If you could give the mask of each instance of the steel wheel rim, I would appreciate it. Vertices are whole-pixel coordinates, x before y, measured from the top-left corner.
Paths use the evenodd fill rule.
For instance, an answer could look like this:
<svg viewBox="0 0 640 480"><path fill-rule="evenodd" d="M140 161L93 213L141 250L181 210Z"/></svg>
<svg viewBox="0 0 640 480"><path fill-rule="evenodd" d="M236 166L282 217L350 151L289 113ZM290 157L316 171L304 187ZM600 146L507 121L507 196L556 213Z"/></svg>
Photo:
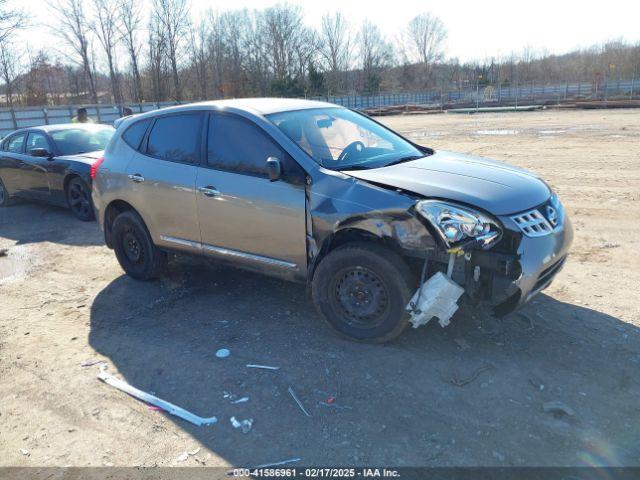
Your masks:
<svg viewBox="0 0 640 480"><path fill-rule="evenodd" d="M124 232L122 239L122 245L124 253L128 261L135 265L139 264L143 261L144 253L144 249L143 244L136 233L133 229L129 229Z"/></svg>
<svg viewBox="0 0 640 480"><path fill-rule="evenodd" d="M72 183L69 190L69 202L71 207L74 212L83 216L89 215L90 207L90 202L88 193L82 184L78 183Z"/></svg>
<svg viewBox="0 0 640 480"><path fill-rule="evenodd" d="M369 269L359 266L343 269L334 276L331 286L330 298L335 307L341 312L351 326L362 329L369 329L382 325L390 309L390 297L387 287L378 275Z"/></svg>

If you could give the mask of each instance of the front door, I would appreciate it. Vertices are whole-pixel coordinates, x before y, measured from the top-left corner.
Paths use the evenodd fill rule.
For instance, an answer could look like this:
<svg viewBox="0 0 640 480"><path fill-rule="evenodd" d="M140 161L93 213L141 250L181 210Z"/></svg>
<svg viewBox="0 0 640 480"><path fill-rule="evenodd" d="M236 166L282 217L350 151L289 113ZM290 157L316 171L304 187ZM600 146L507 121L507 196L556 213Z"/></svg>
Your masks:
<svg viewBox="0 0 640 480"><path fill-rule="evenodd" d="M143 143L140 152L136 152L127 167L127 175L131 184L129 198L144 220L154 241L158 245L193 252L200 252L200 233L197 216L195 189L197 164L200 156L201 147L202 113L191 113L171 114L157 117Z"/></svg>
<svg viewBox="0 0 640 480"><path fill-rule="evenodd" d="M207 130L207 155L197 173L197 204L203 249L205 253L216 257L230 259L234 262L279 276L302 276L306 270L306 228L304 171L269 135L252 122L237 115L225 114L211 114ZM271 155L280 159L284 168L283 178L272 183L268 178L266 161Z"/></svg>
<svg viewBox="0 0 640 480"><path fill-rule="evenodd" d="M49 171L51 170L54 161L52 157L35 156L31 153L33 149L45 149L50 153L53 151L45 134L40 132L28 132L23 160L25 164L25 173L28 178L28 188L33 197L43 199L49 199L50 195Z"/></svg>

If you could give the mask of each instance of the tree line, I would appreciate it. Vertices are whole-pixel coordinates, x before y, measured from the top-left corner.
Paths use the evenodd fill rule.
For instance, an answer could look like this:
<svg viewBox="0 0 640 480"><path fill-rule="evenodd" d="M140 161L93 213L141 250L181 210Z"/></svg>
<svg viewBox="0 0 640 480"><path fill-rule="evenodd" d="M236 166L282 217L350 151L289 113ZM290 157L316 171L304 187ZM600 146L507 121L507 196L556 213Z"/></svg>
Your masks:
<svg viewBox="0 0 640 480"><path fill-rule="evenodd" d="M447 29L438 17L428 12L418 14L393 38L386 37L378 26L368 21L355 24L338 12L325 14L316 30L306 26L301 7L283 3L261 10L208 11L197 19L192 16L189 0L149 0L147 4L138 0L50 0L52 32L59 41L53 50L29 51L15 40L19 29L46 28L30 25L26 14L12 0L0 0L0 90L6 106L112 102L118 104L133 102L185 101L246 96L310 96L409 91L432 89L455 90L480 84L503 85L573 81L601 81L616 78L634 78L640 73L640 46L617 41L562 55L526 50L506 57L464 63L446 56ZM64 62L55 51L65 51Z"/></svg>

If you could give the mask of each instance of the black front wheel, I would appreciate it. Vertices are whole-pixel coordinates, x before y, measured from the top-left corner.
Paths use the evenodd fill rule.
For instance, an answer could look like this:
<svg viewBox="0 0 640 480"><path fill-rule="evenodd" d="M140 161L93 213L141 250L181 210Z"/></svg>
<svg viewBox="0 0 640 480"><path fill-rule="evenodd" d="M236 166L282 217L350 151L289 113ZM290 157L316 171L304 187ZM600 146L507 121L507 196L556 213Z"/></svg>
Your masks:
<svg viewBox="0 0 640 480"><path fill-rule="evenodd" d="M4 184L0 178L0 207L4 207L9 205L10 203L11 199L7 190Z"/></svg>
<svg viewBox="0 0 640 480"><path fill-rule="evenodd" d="M127 274L137 280L148 280L158 277L166 264L166 254L156 247L141 217L133 211L125 211L117 216L111 229L111 242L120 265Z"/></svg>
<svg viewBox="0 0 640 480"><path fill-rule="evenodd" d="M90 188L85 181L78 177L74 177L69 183L67 187L67 198L69 206L73 214L81 221L90 221L94 220L94 212L91 197L91 192Z"/></svg>
<svg viewBox="0 0 640 480"><path fill-rule="evenodd" d="M312 296L317 309L328 325L336 332L350 339L363 342L383 342L393 340L408 326L408 316L404 308L410 300L411 288L414 282L410 270L402 258L394 252L376 244L354 243L337 248L322 259L314 275L312 286Z"/></svg>

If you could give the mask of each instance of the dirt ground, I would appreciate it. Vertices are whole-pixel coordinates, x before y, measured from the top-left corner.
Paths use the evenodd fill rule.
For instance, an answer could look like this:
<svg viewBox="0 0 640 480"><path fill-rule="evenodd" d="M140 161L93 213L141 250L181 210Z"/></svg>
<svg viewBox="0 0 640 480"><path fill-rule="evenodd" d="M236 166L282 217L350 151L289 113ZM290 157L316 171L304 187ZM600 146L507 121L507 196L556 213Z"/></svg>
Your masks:
<svg viewBox="0 0 640 480"><path fill-rule="evenodd" d="M320 322L302 287L192 259L172 260L167 278L153 283L138 283L123 275L112 252L105 247L97 224L78 222L64 209L24 203L0 210L0 248L9 250L0 260L0 466L144 466L169 465L250 466L300 457L299 465L479 466L640 465L640 288L640 109L463 115L453 114L385 117L380 120L425 145L497 158L538 172L560 193L577 230L571 258L553 285L521 311L502 320L482 319L478 312L462 311L445 330L434 324L406 332L397 342L383 346L360 345L336 338ZM98 366L80 366L87 360L104 360L112 373L141 388L203 416L218 416L218 424L201 428L158 411L97 380ZM561 401L574 415L544 413L544 402ZM247 435L231 426L230 417L255 420ZM306 418L287 392L290 385L312 415ZM276 371L248 369L248 362L281 367ZM229 358L216 358L219 347L231 350ZM231 402L247 395L246 403Z"/></svg>

